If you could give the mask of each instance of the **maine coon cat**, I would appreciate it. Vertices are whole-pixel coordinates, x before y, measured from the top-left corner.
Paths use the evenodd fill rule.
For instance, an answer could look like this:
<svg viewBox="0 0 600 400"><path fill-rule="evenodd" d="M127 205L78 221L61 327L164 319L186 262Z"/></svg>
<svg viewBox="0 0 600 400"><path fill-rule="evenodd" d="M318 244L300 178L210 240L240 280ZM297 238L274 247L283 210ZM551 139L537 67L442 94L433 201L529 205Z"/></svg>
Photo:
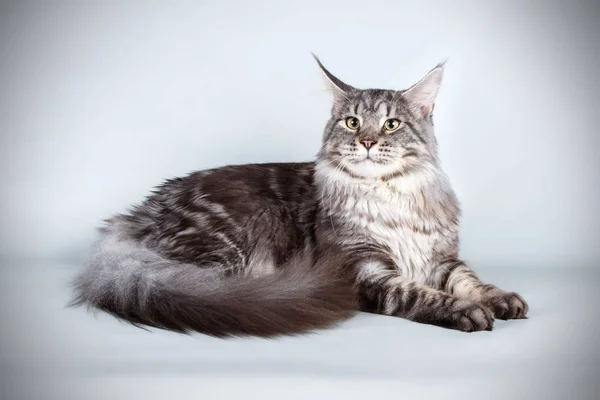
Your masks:
<svg viewBox="0 0 600 400"><path fill-rule="evenodd" d="M459 257L459 204L438 159L432 114L444 71L440 64L411 88L402 91L354 88L334 76L317 60L334 93L331 118L325 127L321 149L315 162L241 165L197 172L164 182L141 204L108 220L83 270L75 279L75 304L86 304L136 324L184 332L195 331L216 336L248 335L271 336L297 333L328 327L360 310L388 315L467 332L492 329L494 319L524 319L528 308L526 302L518 295L481 282L472 270Z"/></svg>

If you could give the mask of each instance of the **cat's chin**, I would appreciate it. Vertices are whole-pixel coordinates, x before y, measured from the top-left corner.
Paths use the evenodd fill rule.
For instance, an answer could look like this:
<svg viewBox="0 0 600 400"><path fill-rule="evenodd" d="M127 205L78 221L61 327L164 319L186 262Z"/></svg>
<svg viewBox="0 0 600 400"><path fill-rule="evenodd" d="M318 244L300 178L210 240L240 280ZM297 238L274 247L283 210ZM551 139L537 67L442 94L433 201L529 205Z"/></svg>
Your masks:
<svg viewBox="0 0 600 400"><path fill-rule="evenodd" d="M393 164L385 164L379 163L369 159L366 159L358 163L352 164L347 164L346 168L353 174L361 177L368 178L379 178L395 174L398 170L399 165Z"/></svg>

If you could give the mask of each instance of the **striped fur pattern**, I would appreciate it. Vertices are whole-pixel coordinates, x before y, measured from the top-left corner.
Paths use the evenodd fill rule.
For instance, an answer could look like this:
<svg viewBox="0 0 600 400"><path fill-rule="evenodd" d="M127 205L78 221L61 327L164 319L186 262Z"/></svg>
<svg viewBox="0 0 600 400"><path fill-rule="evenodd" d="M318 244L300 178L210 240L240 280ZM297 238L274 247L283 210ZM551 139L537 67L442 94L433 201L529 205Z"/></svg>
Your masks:
<svg viewBox="0 0 600 400"><path fill-rule="evenodd" d="M459 204L438 161L432 114L442 75L442 65L433 69L419 83L404 91L353 88L334 76L317 60L335 95L330 119L325 129L322 147L315 162L241 165L197 172L163 183L141 204L108 220L82 272L74 279L75 304L85 304L136 324L184 332L195 331L219 337L253 335L266 337L305 332L334 325L359 310L389 315L466 332L492 329L494 318L508 319L525 318L528 304L519 296L482 282L459 257Z"/></svg>

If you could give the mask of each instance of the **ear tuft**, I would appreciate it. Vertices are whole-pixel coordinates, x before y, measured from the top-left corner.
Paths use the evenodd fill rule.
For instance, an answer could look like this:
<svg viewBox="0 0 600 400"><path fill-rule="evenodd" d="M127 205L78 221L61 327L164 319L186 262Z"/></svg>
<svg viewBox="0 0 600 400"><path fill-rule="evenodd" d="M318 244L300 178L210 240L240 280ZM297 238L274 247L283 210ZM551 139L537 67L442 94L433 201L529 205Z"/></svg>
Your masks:
<svg viewBox="0 0 600 400"><path fill-rule="evenodd" d="M445 61L439 64L417 83L410 88L403 92L403 96L409 103L413 109L417 112L419 116L428 117L433 111L435 105L435 101L440 88L443 76L443 75Z"/></svg>
<svg viewBox="0 0 600 400"><path fill-rule="evenodd" d="M334 100L337 101L343 98L347 98L347 94L356 89L345 83L335 76L330 72L326 69L317 56L313 53L311 53L325 77L334 94Z"/></svg>

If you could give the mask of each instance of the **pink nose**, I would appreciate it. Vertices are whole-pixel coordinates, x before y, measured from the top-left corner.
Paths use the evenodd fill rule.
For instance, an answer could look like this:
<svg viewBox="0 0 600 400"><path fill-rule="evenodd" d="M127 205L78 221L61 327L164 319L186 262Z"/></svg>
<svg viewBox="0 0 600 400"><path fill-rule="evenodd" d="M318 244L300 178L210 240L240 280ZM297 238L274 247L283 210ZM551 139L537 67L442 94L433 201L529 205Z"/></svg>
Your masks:
<svg viewBox="0 0 600 400"><path fill-rule="evenodd" d="M364 140L360 140L360 142L367 150L371 148L373 145L377 143L376 141L372 140L362 139Z"/></svg>

